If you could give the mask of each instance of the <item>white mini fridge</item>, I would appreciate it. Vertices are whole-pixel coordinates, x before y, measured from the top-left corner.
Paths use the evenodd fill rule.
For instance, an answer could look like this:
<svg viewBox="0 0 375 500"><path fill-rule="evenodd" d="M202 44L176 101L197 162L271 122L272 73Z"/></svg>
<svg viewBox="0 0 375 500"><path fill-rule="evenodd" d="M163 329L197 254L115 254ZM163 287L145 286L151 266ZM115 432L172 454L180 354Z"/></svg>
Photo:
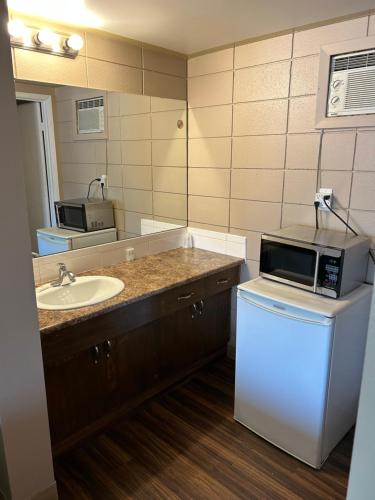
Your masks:
<svg viewBox="0 0 375 500"><path fill-rule="evenodd" d="M38 252L39 256L44 256L67 251L113 242L117 241L117 232L116 228L110 228L89 232L81 232L55 227L48 227L46 228L37 229L37 234Z"/></svg>
<svg viewBox="0 0 375 500"><path fill-rule="evenodd" d="M257 278L238 287L236 353L235 400L234 418L246 427L295 457L315 468L320 468L331 451L355 423L358 403L367 333L372 287L364 284L341 299L335 300L261 278Z"/></svg>

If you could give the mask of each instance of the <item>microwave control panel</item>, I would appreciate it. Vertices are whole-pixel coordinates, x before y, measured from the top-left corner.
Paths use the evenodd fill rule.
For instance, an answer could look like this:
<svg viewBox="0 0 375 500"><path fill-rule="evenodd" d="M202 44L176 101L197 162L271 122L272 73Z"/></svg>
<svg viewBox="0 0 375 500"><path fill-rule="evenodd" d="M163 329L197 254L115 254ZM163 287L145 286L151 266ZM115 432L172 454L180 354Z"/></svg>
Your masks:
<svg viewBox="0 0 375 500"><path fill-rule="evenodd" d="M339 280L340 269L341 257L330 256L328 255L320 255L319 271L318 280L321 287L336 290Z"/></svg>

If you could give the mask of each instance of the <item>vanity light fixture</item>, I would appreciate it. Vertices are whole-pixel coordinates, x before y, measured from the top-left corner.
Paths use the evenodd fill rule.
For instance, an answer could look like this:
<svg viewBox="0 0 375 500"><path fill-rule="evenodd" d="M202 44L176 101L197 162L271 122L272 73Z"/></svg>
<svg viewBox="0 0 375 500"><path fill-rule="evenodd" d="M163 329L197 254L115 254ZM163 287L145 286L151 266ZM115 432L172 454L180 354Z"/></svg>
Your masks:
<svg viewBox="0 0 375 500"><path fill-rule="evenodd" d="M35 43L38 45L48 46L52 46L56 40L57 36L53 31L48 28L44 28L42 29L36 33L35 38Z"/></svg>
<svg viewBox="0 0 375 500"><path fill-rule="evenodd" d="M64 47L65 50L69 51L69 50L77 52L82 49L83 45L84 44L83 39L80 35L74 34L73 34L65 40Z"/></svg>
<svg viewBox="0 0 375 500"><path fill-rule="evenodd" d="M8 31L11 37L15 39L22 39L26 32L26 27L25 25L22 21L14 19L16 20L10 20L8 23Z"/></svg>
<svg viewBox="0 0 375 500"><path fill-rule="evenodd" d="M13 47L47 53L51 55L63 56L64 57L75 58L84 45L84 40L79 34L70 34L55 32L46 27L43 28L26 26L22 21L15 19L8 23L8 30L11 40L11 44Z"/></svg>

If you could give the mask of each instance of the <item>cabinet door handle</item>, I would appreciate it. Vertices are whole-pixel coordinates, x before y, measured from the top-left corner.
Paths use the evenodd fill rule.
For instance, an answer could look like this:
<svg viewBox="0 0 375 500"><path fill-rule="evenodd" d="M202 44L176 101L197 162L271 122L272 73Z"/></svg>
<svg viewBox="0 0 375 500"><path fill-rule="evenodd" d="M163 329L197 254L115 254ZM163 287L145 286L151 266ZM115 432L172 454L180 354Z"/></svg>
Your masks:
<svg viewBox="0 0 375 500"><path fill-rule="evenodd" d="M191 314L192 319L195 319L196 315L199 313L198 308L196 303L194 303L194 305L193 303L191 307L192 309L192 316Z"/></svg>
<svg viewBox="0 0 375 500"><path fill-rule="evenodd" d="M100 356L100 351L98 346L94 346L92 349L93 364L94 363L96 366L99 362Z"/></svg>
<svg viewBox="0 0 375 500"><path fill-rule="evenodd" d="M198 316L202 316L203 314L204 306L204 302L205 301L201 300L197 302L193 304L192 304L191 308L192 312L192 319L195 319L197 315Z"/></svg>
<svg viewBox="0 0 375 500"><path fill-rule="evenodd" d="M112 348L112 344L110 340L106 340L104 343L104 349L106 358L109 359L111 354Z"/></svg>
<svg viewBox="0 0 375 500"><path fill-rule="evenodd" d="M225 278L217 280L217 285L225 284L229 282L229 279L228 278Z"/></svg>
<svg viewBox="0 0 375 500"><path fill-rule="evenodd" d="M195 292L191 292L188 294L179 296L177 299L178 301L189 300L194 294L195 296Z"/></svg>
<svg viewBox="0 0 375 500"><path fill-rule="evenodd" d="M198 303L198 308L199 316L202 316L203 315L204 305L204 301L202 300L201 299Z"/></svg>

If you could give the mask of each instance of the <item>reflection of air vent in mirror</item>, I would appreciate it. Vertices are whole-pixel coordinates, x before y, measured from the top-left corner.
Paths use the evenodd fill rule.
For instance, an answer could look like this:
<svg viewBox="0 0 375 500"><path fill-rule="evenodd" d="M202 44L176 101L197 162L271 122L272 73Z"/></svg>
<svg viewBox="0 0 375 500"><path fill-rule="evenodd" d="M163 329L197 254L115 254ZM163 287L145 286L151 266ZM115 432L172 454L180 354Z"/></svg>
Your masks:
<svg viewBox="0 0 375 500"><path fill-rule="evenodd" d="M78 135L79 134L103 133L105 129L104 98L102 97L97 97L95 98L85 99L76 101L77 130Z"/></svg>

